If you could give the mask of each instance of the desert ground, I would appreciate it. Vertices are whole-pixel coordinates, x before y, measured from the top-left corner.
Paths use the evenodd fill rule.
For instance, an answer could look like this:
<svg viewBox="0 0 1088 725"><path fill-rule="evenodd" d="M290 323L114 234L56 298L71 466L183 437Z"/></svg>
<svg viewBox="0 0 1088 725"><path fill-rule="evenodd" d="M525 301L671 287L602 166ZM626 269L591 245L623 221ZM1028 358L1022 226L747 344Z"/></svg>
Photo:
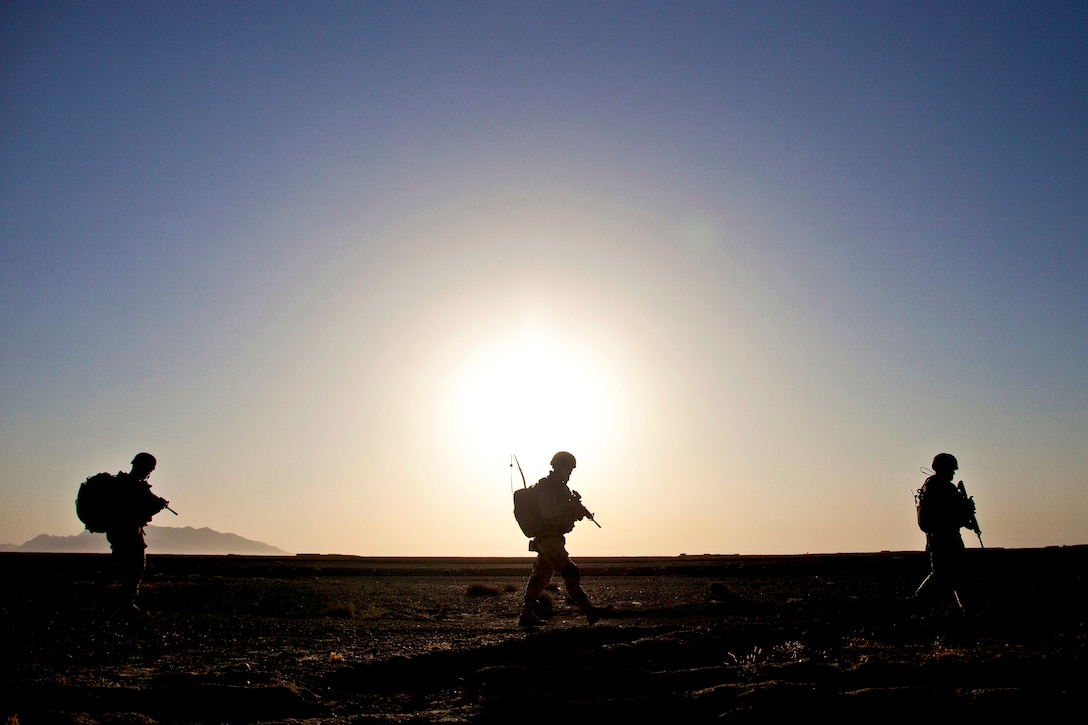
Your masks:
<svg viewBox="0 0 1088 725"><path fill-rule="evenodd" d="M0 717L7 725L127 723L522 723L624 719L630 722L758 722L770 717L830 716L849 722L966 716L1002 718L1059 715L1087 707L1088 546L1027 550L971 549L965 615L910 597L929 568L923 552L786 556L698 556L579 559L585 588L596 603L614 605L613 614L592 626L566 602L558 577L540 607L550 624L539 631L521 631L516 621L531 559L388 559L325 556L253 557L151 556L139 600L143 616L119 616L108 555L0 554L4 593L0 600Z"/></svg>

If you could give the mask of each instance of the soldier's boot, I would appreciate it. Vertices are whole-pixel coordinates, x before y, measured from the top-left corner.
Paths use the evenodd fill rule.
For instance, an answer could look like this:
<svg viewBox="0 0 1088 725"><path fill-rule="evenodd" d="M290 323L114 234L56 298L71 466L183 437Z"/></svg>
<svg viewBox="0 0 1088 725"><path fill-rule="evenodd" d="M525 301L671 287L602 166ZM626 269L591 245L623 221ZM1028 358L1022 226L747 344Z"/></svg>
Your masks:
<svg viewBox="0 0 1088 725"><path fill-rule="evenodd" d="M518 626L529 628L534 628L544 626L547 622L534 614L532 604L526 603L523 607L523 609L518 621Z"/></svg>

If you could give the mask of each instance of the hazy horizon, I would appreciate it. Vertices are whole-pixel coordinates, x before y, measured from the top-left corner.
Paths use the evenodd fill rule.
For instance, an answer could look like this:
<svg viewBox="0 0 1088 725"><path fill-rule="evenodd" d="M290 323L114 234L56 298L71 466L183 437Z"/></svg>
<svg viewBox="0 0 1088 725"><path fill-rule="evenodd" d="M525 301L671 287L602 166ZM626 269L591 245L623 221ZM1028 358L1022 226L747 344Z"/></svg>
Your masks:
<svg viewBox="0 0 1088 725"><path fill-rule="evenodd" d="M1088 543L1088 55L1086 3L961 2L497 3L278 2L40 3L0 3L0 540L79 533L72 501L87 475L124 470L139 450L158 456L152 489L181 514L154 523L213 528L296 551L385 556L514 556L528 552L511 512L512 453L534 482L558 449L578 456L571 482L604 528L582 522L567 539L572 556L821 553L922 549L911 496L937 452L956 454L988 547L1025 548Z"/></svg>
<svg viewBox="0 0 1088 725"><path fill-rule="evenodd" d="M295 555L270 543L245 538L229 532L221 532L205 527L177 527L152 524L145 527L145 537L149 553L209 555ZM67 535L40 534L20 544L9 542L0 542L0 551L13 551L29 553L109 553L110 547L105 534L82 531L77 534Z"/></svg>
<svg viewBox="0 0 1088 725"><path fill-rule="evenodd" d="M312 551L288 551L276 546L274 542L259 541L238 536L232 532L221 532L205 527L151 525L147 526L148 555L161 554L207 556L333 557L390 559L508 559L510 555L495 556L421 555L407 556L389 554L381 556ZM40 534L20 544L0 541L0 553L108 553L110 549L104 534L84 530L76 534L64 535ZM579 559L622 558L660 558L817 556L890 555L924 553L915 548L901 550L845 551L833 552L810 552L783 554L766 554L730 552L700 552L654 553L630 556L626 555L606 556L580 556ZM195 538L190 542L188 531L198 537L212 536L231 541L239 541L251 551L228 551L225 544L219 552L193 550L193 541L204 543L203 539ZM1066 548L1088 547L1088 543L1041 547L1024 547L1024 549ZM531 559L536 555L528 551L513 557ZM990 546L985 548L994 551L1007 550L1011 547ZM261 547L278 551L263 553L255 550ZM94 545L85 545L93 539Z"/></svg>

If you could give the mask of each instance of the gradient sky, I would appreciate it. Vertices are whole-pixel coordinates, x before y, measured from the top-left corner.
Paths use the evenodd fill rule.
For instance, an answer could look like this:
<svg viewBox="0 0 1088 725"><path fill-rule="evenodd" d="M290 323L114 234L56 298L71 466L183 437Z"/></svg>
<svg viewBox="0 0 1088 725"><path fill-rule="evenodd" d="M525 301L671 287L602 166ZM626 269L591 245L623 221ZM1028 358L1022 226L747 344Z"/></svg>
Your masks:
<svg viewBox="0 0 1088 725"><path fill-rule="evenodd" d="M94 472L121 470L142 449L160 459L151 483L181 515L159 514L154 523L229 531L295 552L422 556L529 555L512 515L510 454L517 454L530 481L544 475L555 450L571 450L580 462L571 480L604 528L582 523L567 540L572 556L845 552L922 549L911 497L934 453L952 451L976 503L987 547L1088 544L1088 4L1081 2L496 2L5 2L0 12L0 543L81 531L72 503L79 482Z"/></svg>

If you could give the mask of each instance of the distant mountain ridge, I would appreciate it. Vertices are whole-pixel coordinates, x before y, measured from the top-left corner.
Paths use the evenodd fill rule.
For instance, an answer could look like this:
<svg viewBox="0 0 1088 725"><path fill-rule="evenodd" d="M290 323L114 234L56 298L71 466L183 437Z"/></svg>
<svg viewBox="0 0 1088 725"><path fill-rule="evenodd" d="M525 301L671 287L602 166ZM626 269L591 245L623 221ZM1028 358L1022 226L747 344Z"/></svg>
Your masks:
<svg viewBox="0 0 1088 725"><path fill-rule="evenodd" d="M198 555L290 555L290 553L269 544L248 539L232 533L222 533L209 528L145 526L148 553ZM111 550L104 534L94 534L84 531L77 535L68 536L40 535L20 545L0 544L0 551L55 553L107 553Z"/></svg>

